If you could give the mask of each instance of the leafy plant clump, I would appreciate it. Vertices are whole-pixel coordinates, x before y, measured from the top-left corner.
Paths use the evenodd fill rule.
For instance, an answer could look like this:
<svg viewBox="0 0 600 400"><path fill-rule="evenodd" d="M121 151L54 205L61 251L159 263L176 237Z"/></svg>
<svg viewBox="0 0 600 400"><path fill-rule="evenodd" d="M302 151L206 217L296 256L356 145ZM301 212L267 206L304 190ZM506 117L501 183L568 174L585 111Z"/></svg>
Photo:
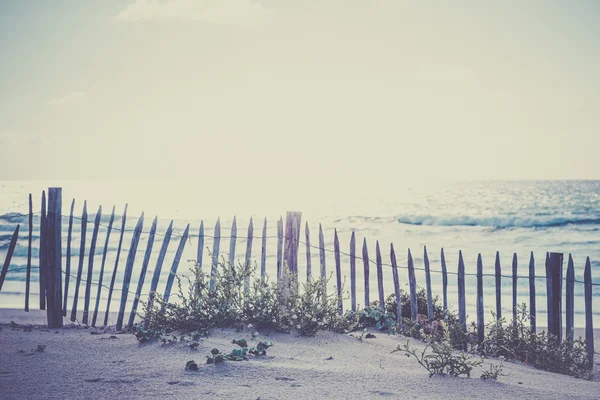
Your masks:
<svg viewBox="0 0 600 400"><path fill-rule="evenodd" d="M414 357L420 365L428 371L430 377L434 375L445 375L456 376L465 375L469 377L473 367L481 365L484 359L479 359L463 351L455 355L452 346L447 342L436 343L432 340L427 341L427 344L423 350L419 352L419 350L410 346L410 339L402 346L398 346L392 353L400 351L404 353L407 357ZM430 348L431 352L427 354Z"/></svg>
<svg viewBox="0 0 600 400"><path fill-rule="evenodd" d="M526 304L522 304L517 307L516 318L508 324L505 319L492 321L487 326L487 335L479 347L480 353L486 356L499 357L504 357L508 360L520 361L543 370L565 374L580 378L588 379L592 377L593 372L587 356L586 343L581 339L570 341L566 340L560 343L555 337L544 332L535 335L530 329L530 318Z"/></svg>
<svg viewBox="0 0 600 400"><path fill-rule="evenodd" d="M177 277L178 295L181 301L176 303L166 303L158 294L153 301L144 304L143 309L145 314L144 331L156 330L188 332L193 331L206 332L215 328L234 328L241 329L245 325L282 332L296 332L301 336L313 336L320 330L325 330L330 328L337 315L337 296L326 294L326 281L321 279L309 281L301 286L303 290L299 290L297 279L288 275L286 266L284 265L280 282L273 284L268 282L268 278L257 280L246 286L254 268L246 268L242 264L235 265L227 263L223 258L217 267L214 278L214 289L210 288L210 278L197 264L192 268L193 275L192 279L186 278L190 287L185 295L183 291L181 279Z"/></svg>
<svg viewBox="0 0 600 400"><path fill-rule="evenodd" d="M481 379L486 380L490 379L493 380L497 380L499 376L505 376L500 372L502 372L504 357L500 357L500 364L498 365L490 364L490 366L489 370L487 370L483 371L480 377Z"/></svg>
<svg viewBox="0 0 600 400"><path fill-rule="evenodd" d="M245 339L238 339L231 342L241 347L238 349L234 349L229 353L223 354L216 348L212 348L210 356L207 356L207 364L219 364L226 360L231 361L240 361L249 360L250 356L248 355L257 356L262 356L266 355L266 350L274 344L268 341L261 341L256 346L249 348L247 347L247 343Z"/></svg>

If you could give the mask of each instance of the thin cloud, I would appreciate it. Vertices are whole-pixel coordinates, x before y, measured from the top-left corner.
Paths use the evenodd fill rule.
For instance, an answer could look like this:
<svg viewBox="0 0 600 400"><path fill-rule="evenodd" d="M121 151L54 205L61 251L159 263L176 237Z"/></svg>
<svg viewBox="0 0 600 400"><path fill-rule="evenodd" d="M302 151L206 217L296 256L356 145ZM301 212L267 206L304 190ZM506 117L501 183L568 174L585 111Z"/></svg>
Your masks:
<svg viewBox="0 0 600 400"><path fill-rule="evenodd" d="M117 19L124 21L181 20L186 20L218 24L241 25L253 24L274 15L275 11L253 0L167 0L163 1L153 0L135 0L117 15Z"/></svg>
<svg viewBox="0 0 600 400"><path fill-rule="evenodd" d="M57 106L74 106L81 105L86 103L88 97L86 92L75 92L59 97L52 98L49 100L49 104Z"/></svg>

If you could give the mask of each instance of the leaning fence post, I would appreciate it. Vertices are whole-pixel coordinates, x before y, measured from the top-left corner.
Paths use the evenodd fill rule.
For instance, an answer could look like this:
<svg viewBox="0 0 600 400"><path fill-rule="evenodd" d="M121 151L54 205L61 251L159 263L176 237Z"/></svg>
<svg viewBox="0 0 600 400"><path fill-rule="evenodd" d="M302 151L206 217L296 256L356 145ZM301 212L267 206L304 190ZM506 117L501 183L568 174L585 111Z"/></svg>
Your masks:
<svg viewBox="0 0 600 400"><path fill-rule="evenodd" d="M104 326L108 326L108 321L112 296L113 291L116 278L118 264L122 247L122 244L125 230L127 214L127 209L128 205L126 204L123 212L122 219L120 234L116 257L110 284L109 289L106 309L105 311Z"/></svg>
<svg viewBox="0 0 600 400"><path fill-rule="evenodd" d="M229 259L229 265L231 266L235 266L235 252L237 236L237 229L236 216L234 216L231 229L230 238Z"/></svg>
<svg viewBox="0 0 600 400"><path fill-rule="evenodd" d="M75 199L73 199L71 204L69 220L67 239L66 259L65 274L64 290L63 297L63 316L66 317L67 315L67 309L68 293L70 277L71 269L71 242L72 236L73 218L75 202Z"/></svg>
<svg viewBox="0 0 600 400"><path fill-rule="evenodd" d="M143 228L144 214L143 211L134 230L131 243L129 250L125 268L123 282L121 292L121 301L115 330L120 331L122 328L127 300L129 292L129 288L138 245Z"/></svg>
<svg viewBox="0 0 600 400"><path fill-rule="evenodd" d="M96 214L94 225L90 250L88 262L88 268L86 286L84 301L84 309L83 313L82 322L85 325L89 324L88 323L89 305L90 301L92 280L93 278L93 266L95 255L96 246L100 223L102 211L102 207L100 206Z"/></svg>
<svg viewBox="0 0 600 400"><path fill-rule="evenodd" d="M593 369L594 363L594 333L593 324L592 301L592 288L591 265L590 258L587 256L584 274L584 285L585 291L584 295L585 299L586 331L586 347L589 365L590 369Z"/></svg>
<svg viewBox="0 0 600 400"><path fill-rule="evenodd" d="M396 302L396 320L400 329L402 326L402 305L401 301L399 279L398 272L397 261L394 248L393 243L391 243L390 248L390 256L392 265L392 269L394 285L395 296Z"/></svg>
<svg viewBox="0 0 600 400"><path fill-rule="evenodd" d="M441 250L441 266L442 272L443 294L443 300L444 320L446 321L448 320L448 316L447 293L447 285L448 281L447 276L447 269L444 252L443 247Z"/></svg>
<svg viewBox="0 0 600 400"><path fill-rule="evenodd" d="M0 291L2 287L10 265L10 263L17 243L20 226L18 224L13 234L9 245L8 250L2 269L0 273Z"/></svg>
<svg viewBox="0 0 600 400"><path fill-rule="evenodd" d="M325 294L327 293L327 286L326 265L326 260L325 249L324 236L321 223L319 225L319 234L320 268L320 274Z"/></svg>
<svg viewBox="0 0 600 400"><path fill-rule="evenodd" d="M101 290L103 285L103 279L105 268L105 264L108 250L109 242L115 215L115 206L113 206L109 222L107 229L107 235L105 241L100 271L99 275L98 284L96 299L91 325L95 328L99 310L101 294Z"/></svg>
<svg viewBox="0 0 600 400"><path fill-rule="evenodd" d="M145 279L145 277L152 252L155 236L156 234L158 217L156 216L152 223L147 244L146 250L143 261L142 266L139 277L131 311L127 326L130 330L132 328L136 316L138 303L141 296L141 293Z"/></svg>
<svg viewBox="0 0 600 400"><path fill-rule="evenodd" d="M76 319L77 315L77 308L79 297L79 293L85 255L85 251L87 224L87 201L84 201L84 203L81 220L80 239L80 243L79 258L75 290L73 302L70 319L73 323Z"/></svg>

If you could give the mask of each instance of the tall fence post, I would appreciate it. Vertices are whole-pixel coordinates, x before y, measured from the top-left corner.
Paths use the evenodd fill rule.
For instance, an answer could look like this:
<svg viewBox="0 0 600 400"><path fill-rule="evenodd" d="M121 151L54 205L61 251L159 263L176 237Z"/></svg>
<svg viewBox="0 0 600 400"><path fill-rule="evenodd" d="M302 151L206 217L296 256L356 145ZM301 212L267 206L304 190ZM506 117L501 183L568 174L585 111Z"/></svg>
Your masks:
<svg viewBox="0 0 600 400"><path fill-rule="evenodd" d="M562 289L563 267L563 253L550 253L547 262L547 273L549 276L551 284L550 285L551 295L549 292L549 296L551 299L551 303L548 311L549 321L549 333L555 336L558 343L562 342Z"/></svg>
<svg viewBox="0 0 600 400"><path fill-rule="evenodd" d="M298 259L299 237L302 212L294 212L288 211L286 214L285 237L284 252L284 260L287 264L289 272L297 278L298 272Z"/></svg>
<svg viewBox="0 0 600 400"><path fill-rule="evenodd" d="M62 188L49 188L48 193L48 206L45 227L45 234L44 243L41 250L45 252L43 257L46 282L47 312L47 323L49 328L63 328L62 297L62 192Z"/></svg>

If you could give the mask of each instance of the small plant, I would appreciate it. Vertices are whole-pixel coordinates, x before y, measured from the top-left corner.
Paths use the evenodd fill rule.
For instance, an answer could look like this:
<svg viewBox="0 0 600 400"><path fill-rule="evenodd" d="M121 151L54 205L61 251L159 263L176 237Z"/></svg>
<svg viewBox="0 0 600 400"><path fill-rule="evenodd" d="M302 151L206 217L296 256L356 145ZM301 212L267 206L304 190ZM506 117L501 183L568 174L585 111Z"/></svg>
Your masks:
<svg viewBox="0 0 600 400"><path fill-rule="evenodd" d="M207 357L207 364L217 364L226 360L231 361L242 361L249 360L249 355L258 356L262 356L266 355L266 349L274 345L270 342L266 341L262 341L252 348L248 349L247 344L245 339L237 339L232 342L240 347L239 349L235 349L226 354L221 353L219 349L215 348L211 350L211 355Z"/></svg>
<svg viewBox="0 0 600 400"><path fill-rule="evenodd" d="M391 352L403 351L407 357L415 357L418 363L428 371L430 377L434 375L446 375L455 376L465 375L469 377L473 367L481 365L483 359L478 359L462 351L458 354L454 354L451 345L447 342L437 343L431 340L427 342L427 346L420 352L417 349L410 346L410 338L403 346L399 346ZM431 354L426 354L428 349L431 349Z"/></svg>
<svg viewBox="0 0 600 400"><path fill-rule="evenodd" d="M44 352L46 347L46 345L40 344L41 345L37 345L37 347L36 351L39 352Z"/></svg>
<svg viewBox="0 0 600 400"><path fill-rule="evenodd" d="M189 370L196 371L198 370L198 366L196 362L193 360L191 360L186 363L185 370Z"/></svg>
<svg viewBox="0 0 600 400"><path fill-rule="evenodd" d="M500 357L500 364L498 365L490 364L490 369L488 370L483 371L480 377L481 379L486 380L491 379L493 380L497 380L499 376L505 376L501 374L503 365L504 357Z"/></svg>

